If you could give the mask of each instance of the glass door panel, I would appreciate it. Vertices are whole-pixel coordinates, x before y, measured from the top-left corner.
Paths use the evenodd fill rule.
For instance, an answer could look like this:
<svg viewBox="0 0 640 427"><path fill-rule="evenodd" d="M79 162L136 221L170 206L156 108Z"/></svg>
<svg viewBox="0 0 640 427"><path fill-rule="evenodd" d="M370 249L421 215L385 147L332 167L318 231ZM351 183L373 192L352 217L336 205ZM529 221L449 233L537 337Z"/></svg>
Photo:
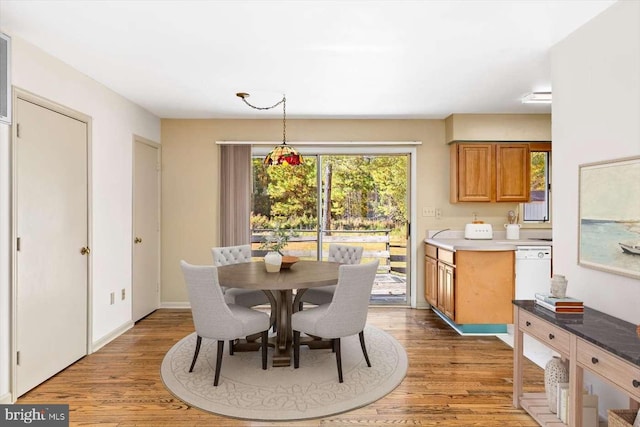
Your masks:
<svg viewBox="0 0 640 427"><path fill-rule="evenodd" d="M267 167L263 165L261 157L253 157L253 180L251 225L254 256L263 256L265 251L260 242L276 228L292 229L296 232L282 252L305 259L327 259L329 244L334 243L364 246L363 263L378 258L380 265L370 302L384 304L408 304L409 238L408 234L409 155L305 154L303 166L284 165Z"/></svg>

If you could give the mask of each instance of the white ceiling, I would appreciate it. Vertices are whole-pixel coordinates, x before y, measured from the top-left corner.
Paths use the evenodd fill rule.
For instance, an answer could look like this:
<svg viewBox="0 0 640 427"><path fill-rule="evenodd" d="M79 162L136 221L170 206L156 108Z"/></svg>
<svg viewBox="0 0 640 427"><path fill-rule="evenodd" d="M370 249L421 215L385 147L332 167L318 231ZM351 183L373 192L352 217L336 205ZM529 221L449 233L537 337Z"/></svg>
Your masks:
<svg viewBox="0 0 640 427"><path fill-rule="evenodd" d="M250 102L264 106L273 104L286 93L288 118L443 118L452 113L550 113L550 105L523 105L518 98L530 91L551 91L549 48L616 1L612 0L585 0L327 1L72 1L0 0L0 30L37 46L160 117L165 118L217 118L272 117L282 115L281 109L264 112L249 109L234 93L251 92Z"/></svg>

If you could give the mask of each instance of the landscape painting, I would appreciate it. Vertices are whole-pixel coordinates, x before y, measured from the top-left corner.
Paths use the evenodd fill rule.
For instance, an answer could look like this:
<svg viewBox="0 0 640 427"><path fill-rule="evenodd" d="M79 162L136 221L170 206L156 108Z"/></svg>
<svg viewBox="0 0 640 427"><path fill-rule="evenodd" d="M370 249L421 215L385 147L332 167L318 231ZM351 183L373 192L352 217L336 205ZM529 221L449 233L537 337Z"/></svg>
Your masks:
<svg viewBox="0 0 640 427"><path fill-rule="evenodd" d="M640 279L640 156L610 161L580 165L579 180L579 248L578 261L580 265Z"/></svg>

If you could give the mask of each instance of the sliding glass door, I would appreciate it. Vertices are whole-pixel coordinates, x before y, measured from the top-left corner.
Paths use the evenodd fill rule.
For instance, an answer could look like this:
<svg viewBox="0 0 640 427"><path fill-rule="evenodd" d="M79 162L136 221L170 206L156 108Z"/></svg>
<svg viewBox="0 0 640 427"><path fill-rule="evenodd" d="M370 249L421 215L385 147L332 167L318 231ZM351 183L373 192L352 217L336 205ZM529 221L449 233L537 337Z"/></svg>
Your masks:
<svg viewBox="0 0 640 427"><path fill-rule="evenodd" d="M371 299L372 303L391 304L407 304L409 253L408 249L409 205L408 201L409 173L409 154L307 154L304 158L304 164L299 166L284 165L267 167L263 165L261 156L253 158L253 184L251 225L254 254L261 256L260 243L266 234L275 228L285 228L294 230L295 234L283 252L305 259L326 259L330 243L364 246L363 262L379 258L380 266Z"/></svg>

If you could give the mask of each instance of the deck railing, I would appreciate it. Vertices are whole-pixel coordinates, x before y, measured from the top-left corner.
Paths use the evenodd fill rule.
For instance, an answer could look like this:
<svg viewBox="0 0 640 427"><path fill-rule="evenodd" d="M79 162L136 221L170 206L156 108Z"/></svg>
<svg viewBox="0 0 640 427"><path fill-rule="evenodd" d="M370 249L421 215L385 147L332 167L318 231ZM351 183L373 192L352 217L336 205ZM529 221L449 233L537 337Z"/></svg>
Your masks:
<svg viewBox="0 0 640 427"><path fill-rule="evenodd" d="M327 230L321 233L320 237L322 241L322 255L325 260L328 254L328 247L330 243L359 244L364 245L363 260L380 259L379 271L387 273L393 271L402 274L406 274L406 254L392 254L391 248L407 248L401 245L392 244L390 237L391 230L387 229L377 230ZM296 256L302 259L317 259L318 234L316 230L296 230L298 237L292 237L283 252L288 255ZM271 230L267 229L253 229L252 234L252 256L261 258L268 251L260 249L260 245Z"/></svg>

